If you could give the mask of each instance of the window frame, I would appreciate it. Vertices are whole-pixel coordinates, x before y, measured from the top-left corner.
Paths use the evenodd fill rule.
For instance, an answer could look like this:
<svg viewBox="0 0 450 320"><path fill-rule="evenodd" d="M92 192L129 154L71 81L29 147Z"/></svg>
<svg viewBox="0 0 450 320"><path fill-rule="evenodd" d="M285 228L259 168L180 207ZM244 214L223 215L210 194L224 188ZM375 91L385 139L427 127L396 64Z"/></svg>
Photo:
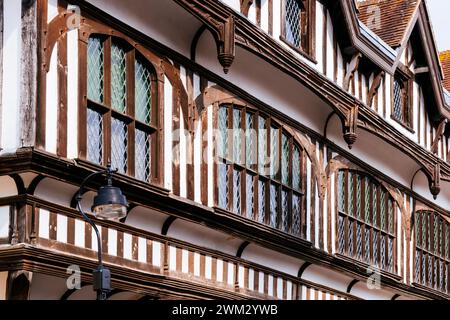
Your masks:
<svg viewBox="0 0 450 320"><path fill-rule="evenodd" d="M427 287L425 288L448 294L450 293L450 222L446 219L438 212L433 210L424 209L422 210L417 210L414 214L413 220L414 226L413 261L414 267L413 274L414 284L417 286ZM430 264L426 263L425 279L423 279L423 255L431 256L433 263L432 262L433 267L436 259L442 263L447 264L447 287L445 291L436 288L439 280L438 275L434 274L434 269L431 273L433 280L432 287L430 284L428 277L430 275L428 268ZM434 227L434 222L436 218L439 218L440 222L442 222L442 231L440 241L443 239L442 250L444 254L439 255L431 251L431 241L434 245L434 238L436 233ZM423 217L428 216L426 219L425 236L426 246L430 246L430 249L423 247L422 242L419 247L418 240L418 221L423 229ZM418 250L420 253L419 280L417 277ZM423 241L423 235L421 232L420 236ZM439 249L439 239L437 246ZM444 237L448 234L448 238ZM433 283L435 279L437 283Z"/></svg>
<svg viewBox="0 0 450 320"><path fill-rule="evenodd" d="M316 63L315 56L315 37L316 9L316 5L315 0L292 0L298 2L301 9L300 16L301 23L300 28L300 46L297 46L288 40L286 34L286 0L281 0L281 17L280 21L281 25L281 29L280 40L298 53L312 61Z"/></svg>
<svg viewBox="0 0 450 320"><path fill-rule="evenodd" d="M94 163L101 166L106 166L112 159L112 120L116 119L124 123L127 129L126 135L127 139L127 165L126 172L120 173L134 177L140 181L157 184L162 183L158 166L161 162L162 153L158 144L161 129L159 92L161 88L157 70L154 64L143 51L137 48L135 43L112 32L106 33L93 31L86 37L85 56L80 53L80 61L81 67L80 82L84 82L80 90L84 98L82 107L85 112L79 116L85 119L84 123L80 118L79 127L81 131L81 139L85 140L80 142L80 157L88 161L87 145L88 133L87 113L89 109L100 114L102 118L103 128L102 147L102 163ZM92 100L88 95L88 43L90 38L100 38L103 46L103 102ZM112 106L111 59L111 50L113 42L125 50L126 90L125 112L121 112ZM135 112L135 64L138 59L150 71L151 94L150 109L150 123L146 123L138 119ZM144 131L149 137L150 148L149 153L149 170L147 181L139 179L135 173L136 151L136 130Z"/></svg>
<svg viewBox="0 0 450 320"><path fill-rule="evenodd" d="M392 196L387 188L375 178L363 171L356 169L346 167L335 170L335 202L336 222L334 227L336 232L335 243L336 253L342 256L359 262L368 265L375 265L381 270L390 274L397 275L398 270L397 255L397 225L398 227L397 214L398 204ZM353 194L353 216L349 211L349 197L347 194L349 189L347 183L344 198L344 206L347 212L340 211L339 200L340 202L339 175L340 172L344 172L346 184L349 180L349 173L351 171L354 185ZM392 238L392 269L389 271L389 240L385 241L385 259L384 268L381 259L381 234L386 239ZM342 215L344 218L344 252L340 252L340 247L339 220ZM365 198L366 178L371 189L369 196L370 199L369 208L370 215L369 222L366 221L366 196ZM360 205L361 213L360 217L357 216L357 176L361 177L361 201ZM381 219L381 194L382 190L385 194L385 229L382 228ZM357 230L358 225L361 225L361 258L358 259ZM352 241L352 254L349 254L349 220L353 220ZM373 262L374 252L374 247L373 243L374 235L374 229L377 234L377 263ZM376 186L376 223L373 222L374 207L372 186ZM392 212L393 216L392 227L392 233L389 229L389 200L392 200ZM369 261L366 260L366 251L365 236L367 231L369 231Z"/></svg>
<svg viewBox="0 0 450 320"><path fill-rule="evenodd" d="M413 83L412 74L406 70L402 70L398 69L396 73L391 78L391 119L395 121L409 131L414 133L413 126L414 119L413 118L413 91ZM403 120L397 118L394 111L395 109L395 82L399 83L401 87L402 101L402 110Z"/></svg>
<svg viewBox="0 0 450 320"><path fill-rule="evenodd" d="M215 206L218 210L223 210L232 215L239 215L245 218L265 225L272 228L299 238L305 238L305 219L304 214L306 182L306 152L302 146L282 123L252 107L231 102L215 103L215 122L219 131L219 109L225 106L227 110L228 121L227 146L227 151L224 158L216 151L214 168L216 185L214 190ZM265 129L275 126L278 130L278 146L277 150L279 162L278 170L273 178L270 174L270 167L266 164L264 169L267 174L261 174L259 150L260 146L259 123L262 117L265 122ZM242 146L240 156L241 163L234 162L234 136L232 132L234 111L236 109L241 111L240 128L244 130L240 137ZM256 133L253 137L256 149L253 155L253 163L247 165L247 134L246 129L247 114L251 114L253 118L252 126ZM282 138L284 133L289 139L289 161L288 184L283 184L281 171L282 145ZM220 202L219 170L221 165L226 165L228 196L226 208ZM273 183L278 190L277 199L277 226L272 226L270 222L270 187ZM240 172L240 213L234 211L233 184L233 175L235 170ZM247 196L246 192L247 174L251 174L253 181L253 216L249 217L247 211ZM299 189L294 188L292 178L294 146L299 150ZM282 192L288 190L288 229L283 228L282 221ZM293 196L299 197L299 230L292 230L293 212ZM259 200L259 183L264 183L264 214L263 221L260 221ZM265 132L264 140L266 152L265 156L269 156L271 148L271 130Z"/></svg>

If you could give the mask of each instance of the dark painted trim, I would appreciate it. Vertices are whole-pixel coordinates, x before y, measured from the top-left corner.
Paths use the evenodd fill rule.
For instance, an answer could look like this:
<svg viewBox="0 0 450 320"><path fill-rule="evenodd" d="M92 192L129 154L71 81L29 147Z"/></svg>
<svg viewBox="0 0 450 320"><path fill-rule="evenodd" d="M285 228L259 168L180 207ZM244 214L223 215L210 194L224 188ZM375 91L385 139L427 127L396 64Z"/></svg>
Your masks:
<svg viewBox="0 0 450 320"><path fill-rule="evenodd" d="M178 217L173 216L169 216L164 222L161 231L161 235L167 235L168 232L170 227L172 224L177 218Z"/></svg>
<svg viewBox="0 0 450 320"><path fill-rule="evenodd" d="M354 286L355 285L359 282L361 281L355 279L351 281L348 286L346 290L347 294L348 292L349 294Z"/></svg>
<svg viewBox="0 0 450 320"><path fill-rule="evenodd" d="M301 279L306 269L312 265L312 263L308 262L304 262L300 268L299 269L297 277Z"/></svg>
<svg viewBox="0 0 450 320"><path fill-rule="evenodd" d="M241 257L243 252L250 243L251 242L245 241L244 241L239 247L236 253L236 257L240 258Z"/></svg>
<svg viewBox="0 0 450 320"><path fill-rule="evenodd" d="M195 62L196 58L196 56L197 46L200 39L203 34L207 29L206 25L203 24L197 31L194 36L191 43L190 54L190 59Z"/></svg>

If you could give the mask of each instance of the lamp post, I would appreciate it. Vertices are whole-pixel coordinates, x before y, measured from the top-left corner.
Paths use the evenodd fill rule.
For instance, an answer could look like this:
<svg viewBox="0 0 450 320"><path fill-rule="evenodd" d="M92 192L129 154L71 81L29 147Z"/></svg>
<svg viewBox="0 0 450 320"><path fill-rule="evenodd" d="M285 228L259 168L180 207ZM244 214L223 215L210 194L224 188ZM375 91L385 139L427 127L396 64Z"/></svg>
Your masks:
<svg viewBox="0 0 450 320"><path fill-rule="evenodd" d="M107 293L111 290L110 281L111 281L110 270L103 266L101 237L97 227L82 209L81 204L83 189L86 183L95 176L106 174L107 184L106 186L101 186L96 197L94 199L92 210L95 216L100 219L117 221L126 216L128 204L126 198L122 193L119 187L112 187L112 175L115 171L111 170L110 164L108 164L107 169L90 174L85 178L81 184L76 197L77 207L84 219L86 221L90 224L96 233L98 254L98 267L93 272L93 286L97 293L97 300L106 300Z"/></svg>

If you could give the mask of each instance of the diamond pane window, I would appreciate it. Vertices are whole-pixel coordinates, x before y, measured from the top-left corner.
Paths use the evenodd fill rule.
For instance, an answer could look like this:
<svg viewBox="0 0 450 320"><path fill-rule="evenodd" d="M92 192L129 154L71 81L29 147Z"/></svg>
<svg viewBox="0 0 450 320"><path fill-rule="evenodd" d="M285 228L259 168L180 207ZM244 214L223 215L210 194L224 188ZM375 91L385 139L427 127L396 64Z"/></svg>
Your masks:
<svg viewBox="0 0 450 320"><path fill-rule="evenodd" d="M338 174L338 210L341 212L345 212L345 190L346 186L345 177L345 173L344 171L340 171Z"/></svg>
<svg viewBox="0 0 450 320"><path fill-rule="evenodd" d="M233 170L233 211L237 214L241 214L241 172L238 170Z"/></svg>
<svg viewBox="0 0 450 320"><path fill-rule="evenodd" d="M277 228L278 226L278 196L279 191L277 186L274 183L270 184L270 198L269 196L270 202L270 211L269 222L271 227Z"/></svg>
<svg viewBox="0 0 450 320"><path fill-rule="evenodd" d="M279 171L279 129L275 127L272 126L270 129L270 174L272 178L276 178L277 175Z"/></svg>
<svg viewBox="0 0 450 320"><path fill-rule="evenodd" d="M450 261L449 256L440 250L447 251L446 244L450 241L448 232L443 230L448 230L450 223L443 219L437 212L429 211L419 211L415 213L415 240L415 244L416 248L415 253L415 281L431 288L445 293L449 293L448 272Z"/></svg>
<svg viewBox="0 0 450 320"><path fill-rule="evenodd" d="M348 213L350 216L354 216L354 189L355 185L354 183L353 174L350 172L348 172L348 180L349 178L348 185L349 185L348 192Z"/></svg>
<svg viewBox="0 0 450 320"><path fill-rule="evenodd" d="M135 177L140 180L145 181L149 181L150 177L150 171L151 167L150 158L150 154L151 150L150 145L150 136L146 132L136 129L135 134Z"/></svg>
<svg viewBox="0 0 450 320"><path fill-rule="evenodd" d="M287 191L283 190L282 192L282 196L281 203L282 206L281 211L282 209L281 216L281 226L283 231L285 232L289 232L289 222L290 224L289 217L289 196Z"/></svg>
<svg viewBox="0 0 450 320"><path fill-rule="evenodd" d="M245 131L246 139L246 163L248 168L252 168L252 165L256 164L256 147L257 149L256 140L256 132L254 127L253 116L251 113L246 113L246 133Z"/></svg>
<svg viewBox="0 0 450 320"><path fill-rule="evenodd" d="M85 152L87 160L99 164L103 164L110 161L112 168L123 174L128 174L139 180L152 183L151 174L155 168L151 167L159 162L151 160L152 155L160 156L158 138L160 134L157 125L152 125L152 115L158 115L158 109L152 110L152 93L156 92L156 87L152 87L152 82L156 79L150 67L155 61L149 61L133 48L135 43L128 45L127 40L114 36L102 35L102 37L93 36L88 39L87 50L87 56L85 61L87 72L86 95L87 99L86 122L86 147ZM130 150L134 154L129 154Z"/></svg>
<svg viewBox="0 0 450 320"><path fill-rule="evenodd" d="M219 163L218 166L219 171L218 174L219 178L218 189L218 197L219 207L223 208L224 209L228 209L228 203L229 195L228 197L229 191L228 182L227 165L223 163Z"/></svg>
<svg viewBox="0 0 450 320"><path fill-rule="evenodd" d="M219 157L226 158L228 153L228 109L226 106L222 106L219 108L218 121L218 126L219 134L218 141L219 139L218 148L218 153Z"/></svg>
<svg viewBox="0 0 450 320"><path fill-rule="evenodd" d="M267 140L266 119L259 115L258 120L258 170L261 175L267 175L266 169L268 164L270 163L267 158Z"/></svg>
<svg viewBox="0 0 450 320"><path fill-rule="evenodd" d="M87 54L87 95L88 99L96 102L103 103L104 97L104 49L103 42L100 38L96 37L92 37L88 39Z"/></svg>
<svg viewBox="0 0 450 320"><path fill-rule="evenodd" d="M357 259L362 259L362 228L360 224L358 222L357 226L356 241L357 241L356 246L357 250L356 255Z"/></svg>
<svg viewBox="0 0 450 320"><path fill-rule="evenodd" d="M301 164L300 155L300 151L298 147L294 145L293 156L292 165L293 169L292 170L292 185L295 190L300 190L301 186L300 187L301 175L301 170L300 168Z"/></svg>
<svg viewBox="0 0 450 320"><path fill-rule="evenodd" d="M394 97L394 105L393 114L395 118L401 122L405 121L404 120L403 115L403 91L402 86L399 80L395 78L394 83L394 93L393 91Z"/></svg>
<svg viewBox="0 0 450 320"><path fill-rule="evenodd" d="M338 223L338 249L340 253L344 254L345 252L345 243L346 239L345 238L344 225L345 223L344 218L343 216L339 216Z"/></svg>
<svg viewBox="0 0 450 320"><path fill-rule="evenodd" d="M298 143L282 126L273 119L245 106L233 104L222 104L216 109L217 133L217 152L219 164L217 170L218 186L217 201L219 206L224 209L280 230L297 236L301 236L301 213L303 192L301 182L302 176L301 167L303 153ZM228 135L229 128L234 129Z"/></svg>
<svg viewBox="0 0 450 320"><path fill-rule="evenodd" d="M127 127L125 123L117 119L112 118L111 129L111 164L113 168L117 168L119 172L124 174L127 173L128 158L127 145L128 147Z"/></svg>
<svg viewBox="0 0 450 320"><path fill-rule="evenodd" d="M102 164L103 156L103 119L101 114L88 108L87 111L87 136L89 137L87 141L87 160L88 160L97 164Z"/></svg>
<svg viewBox="0 0 450 320"><path fill-rule="evenodd" d="M258 182L258 222L263 223L265 223L266 205L266 185L264 181L260 180Z"/></svg>
<svg viewBox="0 0 450 320"><path fill-rule="evenodd" d="M348 231L348 254L349 256L353 256L353 250L354 244L353 239L354 239L353 235L354 231L354 222L353 220L349 220Z"/></svg>
<svg viewBox="0 0 450 320"><path fill-rule="evenodd" d="M135 116L137 120L147 124L151 124L151 110L152 88L151 73L149 69L140 59L136 59L135 62Z"/></svg>
<svg viewBox="0 0 450 320"><path fill-rule="evenodd" d="M300 199L301 199L298 195L294 194L292 200L292 232L293 234L298 236L300 235L301 227L301 206Z"/></svg>
<svg viewBox="0 0 450 320"><path fill-rule="evenodd" d="M113 42L111 49L111 99L112 107L116 110L125 114L126 110L126 70L126 53L124 49L119 45Z"/></svg>
<svg viewBox="0 0 450 320"><path fill-rule="evenodd" d="M394 200L383 186L373 179L359 172L352 170L339 170L337 174L337 182L338 193L336 199L339 211L338 232L338 245L349 249L344 254L360 261L370 264L375 264L384 270L390 272L395 272L394 255L394 242L395 238L394 229ZM348 229L341 230L339 229L348 224ZM379 222L380 217L382 222Z"/></svg>
<svg viewBox="0 0 450 320"><path fill-rule="evenodd" d="M241 164L242 164L242 139L241 120L241 111L238 109L233 109L233 159L234 163Z"/></svg>
<svg viewBox="0 0 450 320"><path fill-rule="evenodd" d="M300 47L301 43L301 6L298 0L285 0L285 36L287 41L296 47Z"/></svg>
<svg viewBox="0 0 450 320"><path fill-rule="evenodd" d="M250 174L247 173L246 178L246 214L248 219L254 219L254 213L255 205L254 200L255 202L254 189L254 176Z"/></svg>

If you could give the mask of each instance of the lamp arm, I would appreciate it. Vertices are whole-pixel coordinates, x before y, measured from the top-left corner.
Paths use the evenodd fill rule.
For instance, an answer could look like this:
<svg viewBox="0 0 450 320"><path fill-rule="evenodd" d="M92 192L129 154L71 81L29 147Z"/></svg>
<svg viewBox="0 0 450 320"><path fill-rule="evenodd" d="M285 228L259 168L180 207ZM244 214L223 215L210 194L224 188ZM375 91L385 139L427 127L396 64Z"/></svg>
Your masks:
<svg viewBox="0 0 450 320"><path fill-rule="evenodd" d="M97 240L97 250L99 265L102 266L102 250L101 239L100 234L97 227L93 222L86 214L81 207L81 201L77 201L77 205L78 209L82 215L85 220L91 225L94 230L96 234Z"/></svg>
<svg viewBox="0 0 450 320"><path fill-rule="evenodd" d="M97 248L98 260L101 267L102 265L102 248L100 234L96 225L95 224L87 215L83 210L81 206L82 195L83 189L85 185L89 180L98 175L106 174L108 175L112 173L112 172L109 166L108 165L108 169L97 172L96 172L90 174L83 180L77 193L76 199L77 203L77 207L84 219L86 221L91 225L95 232L97 237Z"/></svg>

